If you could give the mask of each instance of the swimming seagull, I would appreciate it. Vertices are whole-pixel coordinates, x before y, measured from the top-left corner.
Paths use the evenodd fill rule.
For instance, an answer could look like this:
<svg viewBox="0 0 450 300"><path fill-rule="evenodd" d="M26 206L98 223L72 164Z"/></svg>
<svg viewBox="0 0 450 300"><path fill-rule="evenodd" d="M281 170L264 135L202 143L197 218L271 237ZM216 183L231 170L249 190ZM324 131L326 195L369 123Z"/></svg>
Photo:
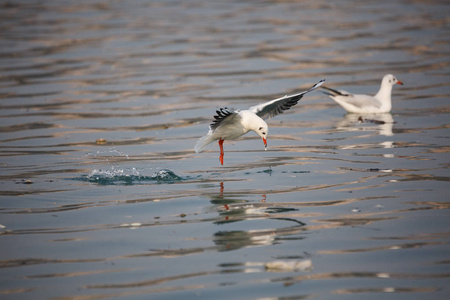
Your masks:
<svg viewBox="0 0 450 300"><path fill-rule="evenodd" d="M208 145L217 140L220 147L220 155L219 160L223 166L223 156L224 158L223 144L225 140L232 140L236 139L250 131L256 132L262 139L267 151L267 144L268 126L264 119L275 116L282 113L298 103L304 94L311 92L321 86L325 80L321 80L308 90L300 93L289 96L285 96L274 100L251 107L247 110L234 110L226 107L217 110L213 121L209 127L209 131L206 135L199 139L194 148L196 153L203 151Z"/></svg>
<svg viewBox="0 0 450 300"><path fill-rule="evenodd" d="M402 85L404 84L391 74L387 74L382 79L380 88L377 94L373 96L362 94L353 94L340 90L336 90L323 86L321 87L329 92L323 92L326 94L350 113L385 113L390 112L392 107L391 100L391 94L393 85L398 84Z"/></svg>

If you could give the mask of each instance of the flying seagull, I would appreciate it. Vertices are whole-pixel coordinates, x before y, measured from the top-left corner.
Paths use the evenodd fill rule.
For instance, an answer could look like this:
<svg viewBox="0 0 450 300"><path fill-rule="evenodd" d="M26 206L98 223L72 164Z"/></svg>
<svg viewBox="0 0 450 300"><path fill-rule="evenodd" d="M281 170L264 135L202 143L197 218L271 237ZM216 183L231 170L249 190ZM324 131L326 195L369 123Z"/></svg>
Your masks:
<svg viewBox="0 0 450 300"><path fill-rule="evenodd" d="M253 106L246 110L235 110L225 107L217 110L213 120L209 127L209 131L206 135L199 139L194 148L196 153L203 151L208 145L217 140L220 147L220 155L219 160L223 166L223 156L224 158L223 144L225 140L233 140L238 138L250 131L256 132L262 139L267 151L267 144L268 126L264 119L270 118L282 113L298 103L299 100L306 94L316 89L323 84L325 80L321 80L306 91L292 95L279 98L268 102Z"/></svg>

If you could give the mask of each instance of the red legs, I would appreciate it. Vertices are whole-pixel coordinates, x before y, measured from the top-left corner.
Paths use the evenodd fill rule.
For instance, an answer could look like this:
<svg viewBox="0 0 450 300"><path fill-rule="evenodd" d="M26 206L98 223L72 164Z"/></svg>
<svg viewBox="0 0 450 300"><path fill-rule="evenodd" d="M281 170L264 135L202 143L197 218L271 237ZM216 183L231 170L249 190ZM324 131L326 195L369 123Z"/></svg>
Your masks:
<svg viewBox="0 0 450 300"><path fill-rule="evenodd" d="M220 153L219 159L221 163L222 166L223 164L223 156L224 158L223 144L224 140L223 139L219 139Z"/></svg>

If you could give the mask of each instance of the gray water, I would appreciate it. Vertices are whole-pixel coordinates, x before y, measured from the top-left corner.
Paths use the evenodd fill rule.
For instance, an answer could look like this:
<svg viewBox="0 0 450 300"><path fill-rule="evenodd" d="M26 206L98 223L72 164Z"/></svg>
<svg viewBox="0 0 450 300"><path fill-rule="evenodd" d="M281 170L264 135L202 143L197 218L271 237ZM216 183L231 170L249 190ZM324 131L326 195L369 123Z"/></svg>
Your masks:
<svg viewBox="0 0 450 300"><path fill-rule="evenodd" d="M449 5L447 1L118 1L85 1L10 1L0 3L0 158L0 299L14 299L350 299L450 299L449 136ZM364 116L350 115L319 91L310 93L288 112L269 120L268 152L258 136L251 132L238 141L225 141L225 164L221 166L216 142L199 155L192 150L197 140L206 133L216 109L224 106L244 108L305 89L325 77L327 86L357 93L376 94L383 74L393 73L406 85L394 87L392 114Z"/></svg>

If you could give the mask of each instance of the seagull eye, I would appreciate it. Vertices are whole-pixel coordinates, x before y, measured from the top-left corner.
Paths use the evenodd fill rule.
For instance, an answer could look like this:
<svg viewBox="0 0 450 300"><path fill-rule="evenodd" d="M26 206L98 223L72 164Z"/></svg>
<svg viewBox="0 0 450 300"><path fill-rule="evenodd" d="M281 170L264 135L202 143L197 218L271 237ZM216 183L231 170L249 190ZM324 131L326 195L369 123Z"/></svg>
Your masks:
<svg viewBox="0 0 450 300"><path fill-rule="evenodd" d="M263 128L264 127L259 127L259 130L262 130Z"/></svg>

